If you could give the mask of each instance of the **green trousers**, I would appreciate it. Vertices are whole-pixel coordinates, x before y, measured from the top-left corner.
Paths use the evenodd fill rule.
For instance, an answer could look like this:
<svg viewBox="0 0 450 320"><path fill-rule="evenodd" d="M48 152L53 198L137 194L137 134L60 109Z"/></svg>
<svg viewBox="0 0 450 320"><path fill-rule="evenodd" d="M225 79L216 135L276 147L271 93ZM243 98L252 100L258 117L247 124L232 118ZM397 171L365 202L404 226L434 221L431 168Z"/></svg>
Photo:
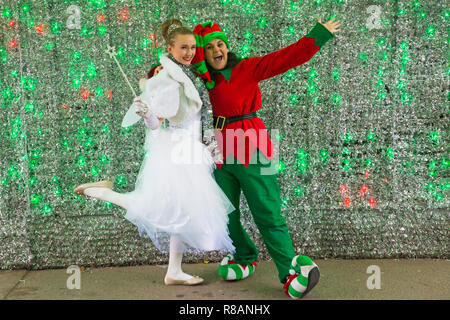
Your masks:
<svg viewBox="0 0 450 320"><path fill-rule="evenodd" d="M268 168L273 164L256 149L252 163L246 167L235 159L234 164L224 163L221 169L216 169L214 173L216 181L237 210L229 214L228 230L236 250L234 256L236 263L246 265L256 260L258 256L258 250L241 224L239 211L241 189L245 196L255 223L259 230L270 255L277 267L280 281L285 284L292 260L295 255L292 242L285 219L281 215L280 189L278 183L276 174L265 175L264 168Z"/></svg>

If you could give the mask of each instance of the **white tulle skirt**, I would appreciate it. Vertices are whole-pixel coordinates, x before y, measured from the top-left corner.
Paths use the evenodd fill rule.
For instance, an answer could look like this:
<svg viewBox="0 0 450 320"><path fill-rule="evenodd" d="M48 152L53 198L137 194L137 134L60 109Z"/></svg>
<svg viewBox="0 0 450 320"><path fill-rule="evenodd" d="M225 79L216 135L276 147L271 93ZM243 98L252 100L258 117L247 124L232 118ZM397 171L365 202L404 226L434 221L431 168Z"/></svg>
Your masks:
<svg viewBox="0 0 450 320"><path fill-rule="evenodd" d="M184 244L180 251L185 252L199 252L219 250L226 252L235 251L228 233L227 225L228 221L228 214L235 209L227 197L216 183L213 176L214 162L209 152L203 144L193 138L188 132L181 129L167 128L161 128L152 132L148 130L144 147L147 152L137 178L135 190L127 194L128 209L125 218L137 226L140 235L149 237L160 251L168 253L170 246L170 236L174 235Z"/></svg>

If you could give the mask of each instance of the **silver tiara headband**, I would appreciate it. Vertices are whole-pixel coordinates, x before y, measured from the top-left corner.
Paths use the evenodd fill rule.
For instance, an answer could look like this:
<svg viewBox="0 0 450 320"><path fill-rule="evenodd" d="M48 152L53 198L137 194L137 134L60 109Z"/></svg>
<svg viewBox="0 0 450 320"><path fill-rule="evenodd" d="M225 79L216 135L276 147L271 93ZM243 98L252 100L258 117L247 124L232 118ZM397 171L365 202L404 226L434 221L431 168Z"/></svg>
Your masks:
<svg viewBox="0 0 450 320"><path fill-rule="evenodd" d="M173 31L176 29L182 27L177 24L173 24L168 27L168 31L167 35L170 35L172 32Z"/></svg>

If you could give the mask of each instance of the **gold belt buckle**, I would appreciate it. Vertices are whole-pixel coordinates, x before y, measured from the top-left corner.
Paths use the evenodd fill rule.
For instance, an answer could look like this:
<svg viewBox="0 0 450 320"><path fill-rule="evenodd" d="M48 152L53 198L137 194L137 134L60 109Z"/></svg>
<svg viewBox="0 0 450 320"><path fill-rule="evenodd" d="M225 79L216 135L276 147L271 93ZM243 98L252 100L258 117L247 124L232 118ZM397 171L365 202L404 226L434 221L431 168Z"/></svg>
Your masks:
<svg viewBox="0 0 450 320"><path fill-rule="evenodd" d="M217 119L215 128L220 131L222 131L226 121L226 117L220 116L218 116ZM219 122L221 120L222 120L222 124L220 128L218 128Z"/></svg>

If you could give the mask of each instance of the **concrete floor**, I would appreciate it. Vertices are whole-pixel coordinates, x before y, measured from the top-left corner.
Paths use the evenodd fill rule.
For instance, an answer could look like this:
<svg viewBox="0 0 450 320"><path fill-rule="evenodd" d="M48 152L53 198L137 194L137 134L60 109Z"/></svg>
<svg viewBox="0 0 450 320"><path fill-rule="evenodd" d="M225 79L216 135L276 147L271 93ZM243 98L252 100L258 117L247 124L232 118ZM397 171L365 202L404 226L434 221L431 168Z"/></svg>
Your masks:
<svg viewBox="0 0 450 320"><path fill-rule="evenodd" d="M278 281L275 265L272 261L261 261L253 275L243 281L229 282L221 280L217 273L218 263L184 264L184 272L202 276L206 280L202 285L190 287L182 286L164 286L163 281L167 266L163 265L122 267L82 268L80 279L81 289L68 289L67 281L71 274L66 273L66 269L38 270L33 271L23 270L0 270L0 298L4 300L114 300L118 299L133 300L292 300L282 292L282 285ZM368 260L315 260L321 271L320 282L303 300L378 300L391 299L396 300L423 299L448 300L450 296L450 262L446 260L396 260L392 259ZM371 264L380 267L380 289L367 289L367 280L372 274L365 273Z"/></svg>

